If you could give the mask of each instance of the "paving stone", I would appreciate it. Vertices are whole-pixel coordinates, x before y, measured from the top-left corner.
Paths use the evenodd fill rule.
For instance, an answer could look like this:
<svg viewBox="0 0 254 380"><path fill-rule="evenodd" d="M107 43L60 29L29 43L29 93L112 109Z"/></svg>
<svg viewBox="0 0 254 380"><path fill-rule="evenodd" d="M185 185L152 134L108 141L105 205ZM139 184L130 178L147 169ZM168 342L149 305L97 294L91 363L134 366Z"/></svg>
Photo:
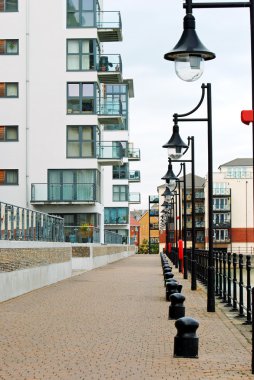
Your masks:
<svg viewBox="0 0 254 380"><path fill-rule="evenodd" d="M242 326L224 306L218 303L215 313L206 313L206 289L198 284L197 291L190 291L190 280L184 280L178 270L174 269L175 277L183 286L182 292L185 296L186 315L198 320L200 325L197 331L199 338L199 359L173 358L173 346L176 333L175 322L167 319L169 303L165 301L165 292L159 255L136 255L100 268L74 276L69 279L0 304L0 353L1 359L0 380L78 380L82 379L89 380L141 380L150 379L154 380L173 379L189 380L232 379L253 379L251 372L251 326Z"/></svg>

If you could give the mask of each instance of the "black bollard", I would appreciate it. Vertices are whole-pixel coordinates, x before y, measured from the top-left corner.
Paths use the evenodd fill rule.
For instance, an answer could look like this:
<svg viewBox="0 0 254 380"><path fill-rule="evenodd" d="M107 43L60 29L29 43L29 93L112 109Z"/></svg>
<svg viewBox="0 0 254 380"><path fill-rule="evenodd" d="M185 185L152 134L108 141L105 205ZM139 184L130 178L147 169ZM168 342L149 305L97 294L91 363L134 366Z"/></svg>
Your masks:
<svg viewBox="0 0 254 380"><path fill-rule="evenodd" d="M179 293L172 293L169 298L171 302L171 304L169 307L169 312L168 319L177 319L181 318L185 316L185 308L183 305L183 304L185 300L185 296Z"/></svg>
<svg viewBox="0 0 254 380"><path fill-rule="evenodd" d="M174 322L177 329L177 334L174 339L174 357L193 358L198 358L198 345L199 339L196 334L196 331L199 326L199 322L189 317L183 317Z"/></svg>
<svg viewBox="0 0 254 380"><path fill-rule="evenodd" d="M174 274L170 272L166 272L165 274L164 272L164 286L166 286L166 282L174 277Z"/></svg>
<svg viewBox="0 0 254 380"><path fill-rule="evenodd" d="M182 285L175 281L166 281L166 301L167 301L171 300L169 298L171 294L176 293L180 293L182 289Z"/></svg>

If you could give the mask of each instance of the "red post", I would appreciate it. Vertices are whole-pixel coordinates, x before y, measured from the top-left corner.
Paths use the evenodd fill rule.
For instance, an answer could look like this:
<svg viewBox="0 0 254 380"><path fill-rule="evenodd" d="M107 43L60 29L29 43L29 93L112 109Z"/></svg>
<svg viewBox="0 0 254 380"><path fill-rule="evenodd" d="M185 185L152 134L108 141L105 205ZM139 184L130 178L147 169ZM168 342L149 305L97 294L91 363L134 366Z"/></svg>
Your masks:
<svg viewBox="0 0 254 380"><path fill-rule="evenodd" d="M182 272L183 270L183 241L180 239L178 242L178 250L179 266L179 272Z"/></svg>

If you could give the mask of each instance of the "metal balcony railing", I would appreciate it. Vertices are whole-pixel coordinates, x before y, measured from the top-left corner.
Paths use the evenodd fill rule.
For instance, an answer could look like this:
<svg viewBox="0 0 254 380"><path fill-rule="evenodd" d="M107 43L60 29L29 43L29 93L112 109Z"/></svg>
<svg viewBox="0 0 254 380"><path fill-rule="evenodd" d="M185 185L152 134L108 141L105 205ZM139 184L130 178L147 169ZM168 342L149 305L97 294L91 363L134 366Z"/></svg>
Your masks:
<svg viewBox="0 0 254 380"><path fill-rule="evenodd" d="M63 218L25 208L2 202L0 202L0 239L8 240L43 241L57 241L59 242L64 241L64 222Z"/></svg>

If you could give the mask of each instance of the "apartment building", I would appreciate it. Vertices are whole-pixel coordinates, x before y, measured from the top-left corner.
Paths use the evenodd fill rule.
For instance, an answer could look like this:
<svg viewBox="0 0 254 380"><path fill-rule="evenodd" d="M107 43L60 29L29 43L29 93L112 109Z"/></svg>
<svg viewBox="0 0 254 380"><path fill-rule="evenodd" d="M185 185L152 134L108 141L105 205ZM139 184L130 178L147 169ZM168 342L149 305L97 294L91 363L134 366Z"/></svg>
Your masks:
<svg viewBox="0 0 254 380"><path fill-rule="evenodd" d="M222 251L253 254L254 248L253 207L253 175L252 158L238 158L218 166L219 171L213 173L213 245L215 250ZM195 240L197 249L208 249L208 183L206 178L195 176ZM186 225L187 247L192 245L192 199L191 174L186 174L186 217L187 221ZM183 227L184 205L183 187L181 183L180 190L180 213L174 209L174 219L170 227L170 241L174 242L181 235L181 231ZM162 195L165 189L165 185L162 185L157 188L160 199L160 216L163 209L162 205L164 198ZM160 238L161 248L165 245L165 225L160 226ZM181 182L184 178L179 178Z"/></svg>
<svg viewBox="0 0 254 380"><path fill-rule="evenodd" d="M0 0L0 20L2 33L0 43L0 140L1 144L0 191L0 199L5 202L64 217L66 240L83 241L82 229L91 228L90 241L104 242L104 220L107 228L117 232L122 228L126 243L129 238L129 184L132 173L129 166L134 149L133 144L129 143L128 106L129 98L134 96L132 79L123 79L123 64L119 54L107 54L107 47L109 43L122 41L122 25L120 12L104 10L99 0L46 0L42 2L27 0ZM123 173L123 166L126 173L125 182L120 185L115 177L117 171ZM110 208L118 191L120 201L114 204L114 210ZM123 187L128 195L127 199L122 200ZM117 216L112 218L115 211Z"/></svg>
<svg viewBox="0 0 254 380"><path fill-rule="evenodd" d="M213 192L213 223L214 229L213 233L214 249L242 253L252 253L254 248L253 210L253 167L251 158L237 158L219 166L219 171L213 174L214 187ZM207 231L208 221L206 215L206 246L208 246ZM207 201L207 181L205 184L205 196ZM206 210L208 206L206 200Z"/></svg>

